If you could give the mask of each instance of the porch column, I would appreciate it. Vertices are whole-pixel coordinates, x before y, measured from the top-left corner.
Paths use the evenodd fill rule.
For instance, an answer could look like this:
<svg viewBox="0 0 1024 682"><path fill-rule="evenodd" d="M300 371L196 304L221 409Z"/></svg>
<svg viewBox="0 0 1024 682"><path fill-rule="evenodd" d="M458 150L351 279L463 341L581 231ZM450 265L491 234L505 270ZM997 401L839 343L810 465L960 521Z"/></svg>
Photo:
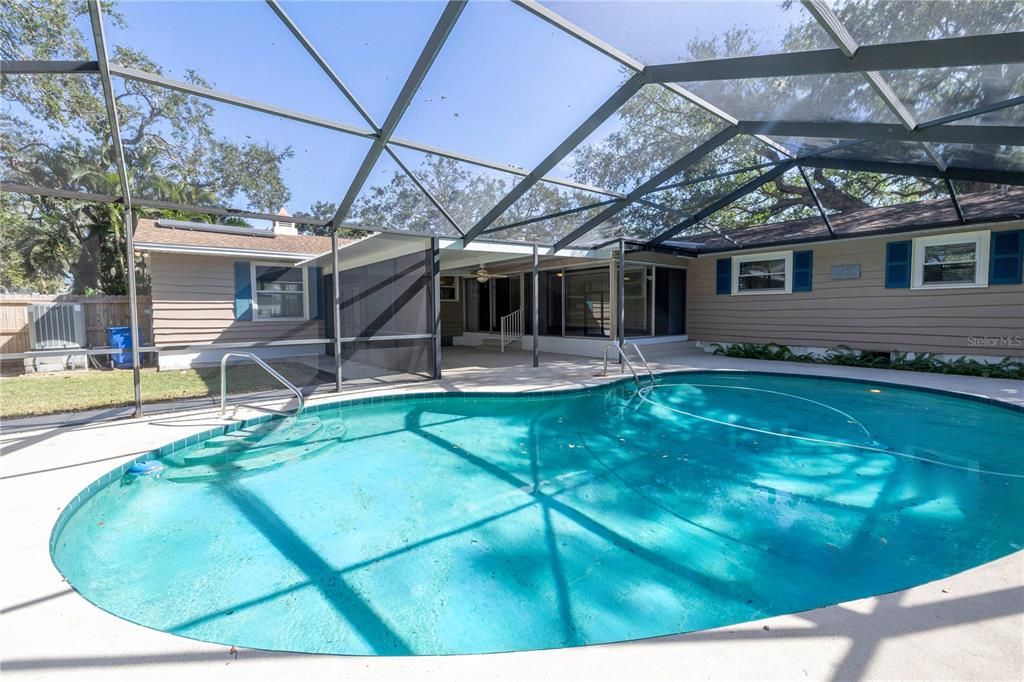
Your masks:
<svg viewBox="0 0 1024 682"><path fill-rule="evenodd" d="M336 392L340 393L342 389L341 327L340 312L340 258L337 231L332 229L331 237L333 266L332 283L332 294L333 306L332 310L335 370L336 382Z"/></svg>
<svg viewBox="0 0 1024 682"><path fill-rule="evenodd" d="M441 265L440 260L439 238L433 236L430 240L432 271L431 295L433 314L434 379L438 380L442 378L441 364L442 360L441 313L440 280Z"/></svg>
<svg viewBox="0 0 1024 682"><path fill-rule="evenodd" d="M532 257L532 290L531 294L532 300L531 304L532 330L533 339L532 354L532 367L539 367L539 262L538 245L534 242Z"/></svg>
<svg viewBox="0 0 1024 682"><path fill-rule="evenodd" d="M624 256L624 240L620 238L618 247L617 280L617 339L618 345L621 350L625 341L625 292L624 267L625 263ZM622 356L620 352L619 360L619 364L622 364Z"/></svg>

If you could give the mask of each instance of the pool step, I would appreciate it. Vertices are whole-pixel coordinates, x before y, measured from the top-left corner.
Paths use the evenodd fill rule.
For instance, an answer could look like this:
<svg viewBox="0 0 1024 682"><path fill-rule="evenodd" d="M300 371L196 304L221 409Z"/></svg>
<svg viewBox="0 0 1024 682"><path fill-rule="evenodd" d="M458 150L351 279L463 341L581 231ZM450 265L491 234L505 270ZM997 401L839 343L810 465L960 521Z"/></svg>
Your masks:
<svg viewBox="0 0 1024 682"><path fill-rule="evenodd" d="M206 463L194 464L177 469L170 469L162 478L175 482L216 482L239 477L247 474L269 470L304 456L311 455L329 446L329 443L318 442L310 444L292 446L264 453L258 457L243 459L236 459L214 463Z"/></svg>
<svg viewBox="0 0 1024 682"><path fill-rule="evenodd" d="M177 482L222 480L248 473L273 468L292 460L313 454L341 440L346 430L343 424L326 425L317 417L304 417L300 419L287 418L237 430L208 440L187 450L180 457L164 459L167 468L162 478Z"/></svg>
<svg viewBox="0 0 1024 682"><path fill-rule="evenodd" d="M182 466L169 465L162 478L176 482L212 482L225 480L278 467L288 462L315 454L341 440L345 433L345 428L342 424L330 427L324 427L310 440L267 446L252 450L224 453L215 458L211 457L198 460L186 457Z"/></svg>
<svg viewBox="0 0 1024 682"><path fill-rule="evenodd" d="M200 463L257 456L269 448L276 448L288 445L317 436L325 427L318 417L308 417L300 420L290 417L284 419L241 429L205 441L202 448L185 455L183 459L187 463Z"/></svg>
<svg viewBox="0 0 1024 682"><path fill-rule="evenodd" d="M235 445L244 446L255 443L262 444L269 444L285 442L301 436L302 431L311 433L321 426L321 420L316 417L306 417L298 419L294 417L288 417L283 419L271 421L239 429L205 441L204 446L208 448L216 448Z"/></svg>

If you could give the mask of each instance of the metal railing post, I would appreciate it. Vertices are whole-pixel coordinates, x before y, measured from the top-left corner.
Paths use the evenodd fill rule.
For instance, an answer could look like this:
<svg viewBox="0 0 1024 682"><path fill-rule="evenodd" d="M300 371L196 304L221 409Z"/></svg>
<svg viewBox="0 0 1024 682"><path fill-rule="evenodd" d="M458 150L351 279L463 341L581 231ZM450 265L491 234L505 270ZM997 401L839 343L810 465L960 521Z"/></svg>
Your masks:
<svg viewBox="0 0 1024 682"><path fill-rule="evenodd" d="M141 380L141 361L140 346L142 342L139 324L137 286L135 269L136 265L133 238L133 214L129 201L125 202L125 233L127 258L126 262L129 302L129 319L130 325L135 412L134 416L138 418L143 416Z"/></svg>
<svg viewBox="0 0 1024 682"><path fill-rule="evenodd" d="M539 367L539 255L537 243L534 242L532 252L532 311L531 309L532 321L533 344L532 353L532 363L533 367Z"/></svg>
<svg viewBox="0 0 1024 682"><path fill-rule="evenodd" d="M618 247L617 298L617 338L618 346L622 348L625 341L625 288L624 269L625 265L624 254L624 240L620 238ZM619 356L621 364L624 354Z"/></svg>
<svg viewBox="0 0 1024 682"><path fill-rule="evenodd" d="M430 253L429 260L430 264L432 309L433 317L432 321L434 369L433 378L439 381L442 377L442 330L440 284L441 270L441 255L439 238L433 236L430 240Z"/></svg>
<svg viewBox="0 0 1024 682"><path fill-rule="evenodd" d="M337 230L331 229L333 271L332 278L332 295L333 305L332 309L334 358L336 381L336 392L341 393L343 380L342 369L341 344L340 289L340 257L339 252Z"/></svg>
<svg viewBox="0 0 1024 682"><path fill-rule="evenodd" d="M89 0L88 8L97 58L97 63L111 137L112 150L116 164L124 212L125 242L126 256L125 265L129 302L129 315L135 411L134 418L140 418L143 414L141 380L141 362L139 349L140 343L133 235L133 218L131 190L120 130L117 106L111 83L102 12L99 0Z"/></svg>

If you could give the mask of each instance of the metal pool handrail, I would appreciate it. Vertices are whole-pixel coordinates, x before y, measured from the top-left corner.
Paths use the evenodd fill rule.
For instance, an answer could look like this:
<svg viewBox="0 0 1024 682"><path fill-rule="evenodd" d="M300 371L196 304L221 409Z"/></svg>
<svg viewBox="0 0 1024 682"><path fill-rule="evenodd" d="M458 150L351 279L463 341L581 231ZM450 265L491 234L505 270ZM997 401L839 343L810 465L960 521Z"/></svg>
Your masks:
<svg viewBox="0 0 1024 682"><path fill-rule="evenodd" d="M638 345L634 342L624 341L622 347L624 352L627 346L631 346L634 350L637 356L642 363L648 374L652 386L655 382L653 372L641 351Z"/></svg>
<svg viewBox="0 0 1024 682"><path fill-rule="evenodd" d="M247 352L228 352L222 356L220 364L220 416L224 415L226 411L227 383L226 368L228 359L233 356L238 357L245 357L253 361L279 382L291 391L298 398L298 406L294 413L256 406L249 405L250 408L287 416L297 417L303 412L305 405L304 397L299 389L257 355ZM232 418L237 410L246 404L239 404L233 409Z"/></svg>
<svg viewBox="0 0 1024 682"><path fill-rule="evenodd" d="M608 366L608 353L609 349L614 349L622 359L625 366L628 367L633 376L639 390L640 387L640 382L639 377L631 362L617 343L610 343L604 347L604 363L603 376L607 376ZM622 371L620 367L620 374Z"/></svg>
<svg viewBox="0 0 1024 682"><path fill-rule="evenodd" d="M638 389L642 387L639 376L636 370L626 354L625 349L628 346L632 346L647 372L653 387L655 381L653 373L650 367L639 348L635 343L627 341L620 346L616 343L609 343L604 349L604 363L603 376L607 376L608 366L608 353L609 349L615 349L623 361L623 365L628 367L634 378Z"/></svg>

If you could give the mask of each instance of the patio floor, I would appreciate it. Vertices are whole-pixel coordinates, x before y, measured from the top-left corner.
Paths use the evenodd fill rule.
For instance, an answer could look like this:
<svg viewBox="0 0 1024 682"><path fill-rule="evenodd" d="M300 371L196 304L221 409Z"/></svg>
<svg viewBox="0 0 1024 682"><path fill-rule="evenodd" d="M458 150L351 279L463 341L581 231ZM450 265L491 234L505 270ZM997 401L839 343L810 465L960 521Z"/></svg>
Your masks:
<svg viewBox="0 0 1024 682"><path fill-rule="evenodd" d="M205 406L201 410L153 415L143 420L12 431L6 422L1 440L0 481L5 534L0 627L4 674L13 679L135 679L292 679L340 678L491 679L910 679L1019 680L1024 670L1024 552L911 590L726 628L658 639L571 649L480 656L369 658L300 655L232 648L185 639L125 622L88 603L67 585L49 560L48 535L63 505L91 481L137 453L217 424L216 414ZM347 386L345 396L408 391L526 391L594 385L603 382L600 360L542 354L540 368L531 368L529 352L500 353L469 348L445 348L443 380L387 386ZM931 374L732 359L690 350L652 353L655 370L698 368L744 369L859 378L958 391L1024 404L1022 382ZM337 399L332 395L317 396L314 401Z"/></svg>

